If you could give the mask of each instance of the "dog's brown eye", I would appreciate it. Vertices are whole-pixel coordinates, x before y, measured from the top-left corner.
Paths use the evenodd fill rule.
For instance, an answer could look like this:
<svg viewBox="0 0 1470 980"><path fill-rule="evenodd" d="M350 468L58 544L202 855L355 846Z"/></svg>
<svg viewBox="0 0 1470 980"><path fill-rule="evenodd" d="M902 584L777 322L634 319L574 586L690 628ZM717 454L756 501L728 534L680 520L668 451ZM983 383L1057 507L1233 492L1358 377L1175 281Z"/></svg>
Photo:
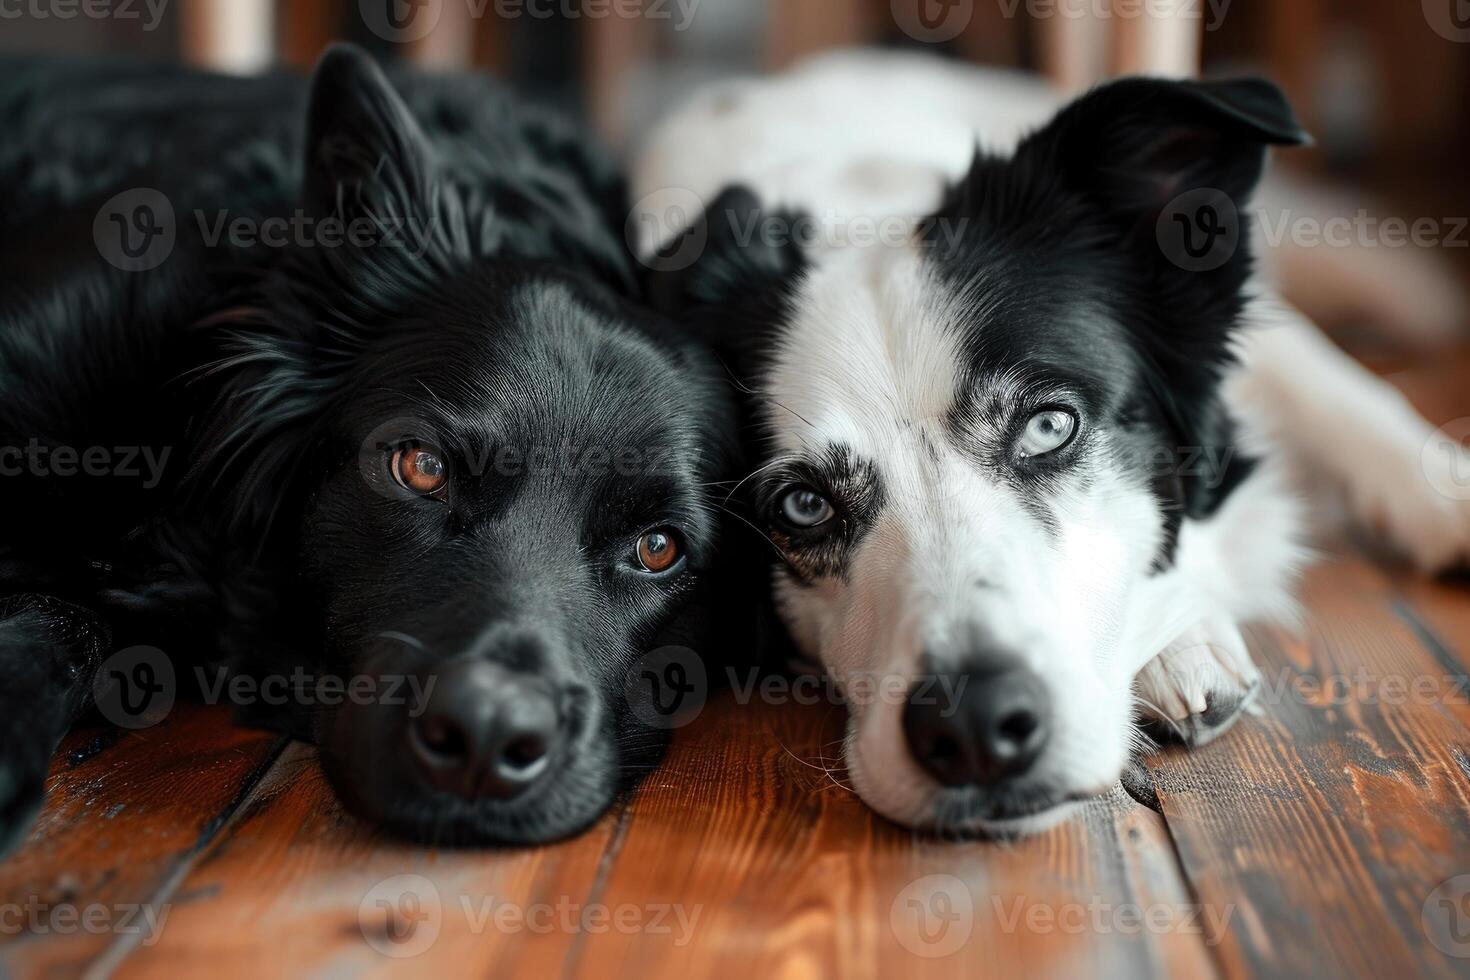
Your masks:
<svg viewBox="0 0 1470 980"><path fill-rule="evenodd" d="M640 567L649 573L661 573L669 570L679 561L681 554L677 539L673 532L665 529L655 529L640 536L637 543L637 557Z"/></svg>
<svg viewBox="0 0 1470 980"><path fill-rule="evenodd" d="M448 480L448 469L442 457L432 450L416 447L396 449L390 463L391 471L395 480L404 488L419 495L430 496L438 493L444 489Z"/></svg>

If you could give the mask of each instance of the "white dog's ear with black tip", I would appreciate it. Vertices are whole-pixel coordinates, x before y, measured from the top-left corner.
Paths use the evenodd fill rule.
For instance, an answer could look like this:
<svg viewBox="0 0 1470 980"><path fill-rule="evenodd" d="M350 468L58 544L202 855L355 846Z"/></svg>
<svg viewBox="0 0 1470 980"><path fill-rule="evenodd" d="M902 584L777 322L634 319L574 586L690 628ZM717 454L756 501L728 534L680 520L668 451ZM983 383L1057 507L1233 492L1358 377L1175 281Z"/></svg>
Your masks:
<svg viewBox="0 0 1470 980"><path fill-rule="evenodd" d="M428 210L434 179L434 153L418 122L380 68L367 53L351 44L332 45L319 62L312 79L304 148L303 191L306 208L318 217L334 216L343 220L401 218Z"/></svg>

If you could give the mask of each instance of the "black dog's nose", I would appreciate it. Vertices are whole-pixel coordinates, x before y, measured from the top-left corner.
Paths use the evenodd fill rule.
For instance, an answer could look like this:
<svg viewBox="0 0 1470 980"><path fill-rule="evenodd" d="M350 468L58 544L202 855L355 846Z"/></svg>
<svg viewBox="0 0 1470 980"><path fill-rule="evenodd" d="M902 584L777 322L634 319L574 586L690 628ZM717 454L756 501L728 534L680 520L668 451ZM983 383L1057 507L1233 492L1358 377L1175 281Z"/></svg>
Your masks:
<svg viewBox="0 0 1470 980"><path fill-rule="evenodd" d="M1050 702L1041 678L1021 666L1010 666L998 671L973 671L950 675L948 684L920 682L911 689L902 722L911 753L926 771L945 786L972 785L990 786L1025 772L1037 761L1049 737Z"/></svg>
<svg viewBox="0 0 1470 980"><path fill-rule="evenodd" d="M425 711L412 722L410 740L419 766L432 785L467 799L509 799L523 793L545 773L564 733L553 690L546 682L532 675L516 673L484 660L470 659L441 670Z"/></svg>

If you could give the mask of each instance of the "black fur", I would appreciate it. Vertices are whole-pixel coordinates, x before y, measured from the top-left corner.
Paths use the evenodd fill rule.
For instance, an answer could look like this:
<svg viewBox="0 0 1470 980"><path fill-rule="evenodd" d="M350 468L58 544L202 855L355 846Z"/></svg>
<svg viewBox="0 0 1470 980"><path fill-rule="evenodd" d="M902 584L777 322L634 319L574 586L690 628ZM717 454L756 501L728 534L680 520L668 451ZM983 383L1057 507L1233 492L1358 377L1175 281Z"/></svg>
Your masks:
<svg viewBox="0 0 1470 980"><path fill-rule="evenodd" d="M0 760L0 848L15 840L38 801L47 757L68 723L86 707L101 654L134 643L160 647L183 679L215 659L250 677L304 670L383 684L378 702L325 707L295 698L280 721L319 739L326 773L355 811L415 837L446 841L539 841L574 832L601 814L624 776L655 756L663 738L627 711L623 682L640 653L667 642L697 644L712 589L718 528L712 488L733 466L730 413L714 361L669 322L637 305L637 281L622 239L622 180L574 128L481 79L402 76L391 82L359 51L332 49L310 83L288 76L242 81L164 68L19 60L4 66L0 92L0 229L0 448L39 447L0 481L8 521L0 545L1 714L9 726ZM542 785L510 803L463 800L425 784L406 755L407 710L380 702L390 678L428 679L462 658L487 658L535 675L558 691L573 736ZM157 188L173 207L178 239L168 260L148 271L125 271L105 262L93 235L101 206L130 188ZM442 500L408 494L387 473L389 454L407 442L439 448L452 475ZM283 247L212 237L235 219L287 218L315 230ZM671 572L649 576L633 563L638 534L656 526L675 528L685 557ZM61 447L116 449L104 474L33 462ZM122 450L159 464L119 475ZM345 243L328 218L362 233Z"/></svg>

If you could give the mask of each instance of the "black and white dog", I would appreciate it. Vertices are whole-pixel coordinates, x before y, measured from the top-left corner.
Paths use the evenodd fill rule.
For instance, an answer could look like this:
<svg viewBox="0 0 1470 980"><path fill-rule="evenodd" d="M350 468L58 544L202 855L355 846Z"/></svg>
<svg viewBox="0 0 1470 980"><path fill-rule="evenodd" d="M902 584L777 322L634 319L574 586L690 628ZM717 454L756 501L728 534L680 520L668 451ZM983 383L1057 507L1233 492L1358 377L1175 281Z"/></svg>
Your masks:
<svg viewBox="0 0 1470 980"><path fill-rule="evenodd" d="M752 503L777 552L775 595L798 646L844 686L851 709L844 759L860 796L892 820L919 827L1023 832L1047 825L1073 801L1112 787L1139 738L1140 716L1199 744L1228 726L1260 685L1239 630L1244 621L1290 617L1292 577L1303 562L1302 510L1289 488L1288 468L1312 469L1346 491L1351 508L1432 570L1466 557L1470 510L1453 477L1465 454L1257 284L1244 216L1270 147L1306 139L1278 90L1263 81L1119 80L1064 106L1038 81L908 56L852 53L826 57L776 80L723 85L699 95L656 133L634 174L638 219L662 303L705 325L728 350L761 434Z"/></svg>
<svg viewBox="0 0 1470 980"><path fill-rule="evenodd" d="M317 738L327 776L354 811L409 835L439 841L537 842L576 832L603 812L624 777L655 754L661 739L624 699L624 676L645 650L686 637L702 619L717 529L709 488L724 472L734 417L712 358L643 306L624 234L624 181L575 128L482 79L404 76L392 82L360 51L333 48L310 81L285 76L243 80L133 65L9 61L0 84L0 230L0 458L6 527L0 540L0 845L14 843L39 804L51 750L97 691L161 675L93 679L114 649L159 647L183 684L196 664L221 655L248 679L292 677L291 721Z"/></svg>

